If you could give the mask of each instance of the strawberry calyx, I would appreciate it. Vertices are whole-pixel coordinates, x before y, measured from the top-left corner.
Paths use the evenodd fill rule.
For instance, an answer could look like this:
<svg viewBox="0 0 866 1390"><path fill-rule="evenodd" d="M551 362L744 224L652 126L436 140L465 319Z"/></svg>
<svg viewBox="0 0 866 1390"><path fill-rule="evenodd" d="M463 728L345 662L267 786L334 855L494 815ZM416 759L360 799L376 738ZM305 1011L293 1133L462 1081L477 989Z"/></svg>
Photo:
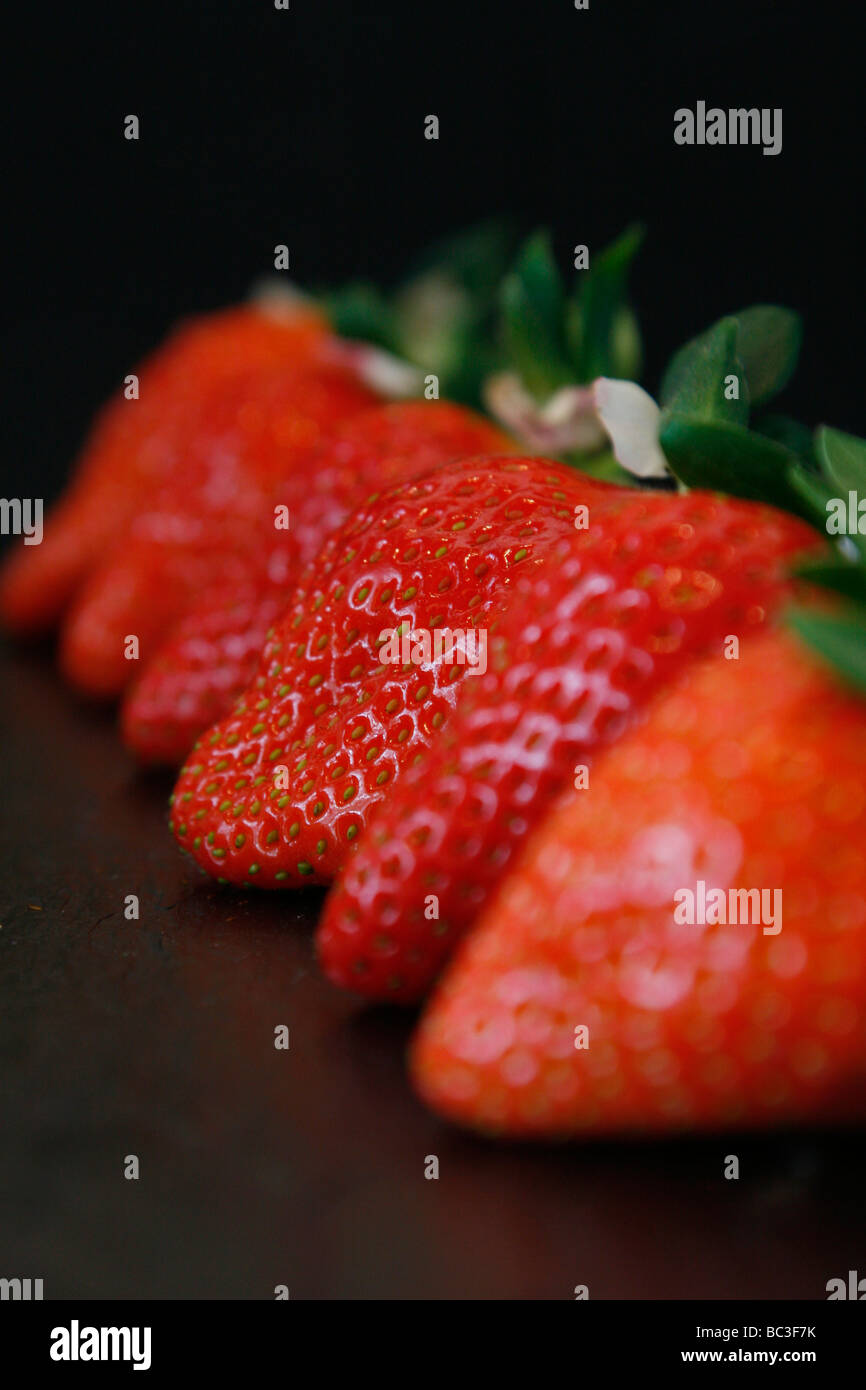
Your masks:
<svg viewBox="0 0 866 1390"><path fill-rule="evenodd" d="M687 487L702 487L773 504L811 520L814 512L791 478L791 470L809 461L794 445L795 433L780 427L777 416L769 431L760 429L760 420L750 423L751 413L787 385L796 363L802 334L799 316L779 306L758 305L723 318L678 350L671 359L660 388L659 442L674 476Z"/></svg>
<svg viewBox="0 0 866 1390"><path fill-rule="evenodd" d="M515 234L505 222L491 219L436 242L414 259L396 288L385 291L368 279L353 280L337 288L320 287L306 289L282 275L266 277L253 285L248 298L266 315L280 320L304 307L321 314L361 379L392 400L429 394L431 376L436 378L435 397L482 409L482 382L505 361L497 340L498 291L516 246Z"/></svg>
<svg viewBox="0 0 866 1390"><path fill-rule="evenodd" d="M606 436L598 416L593 388L589 386L565 385L558 388L541 407L527 389L521 377L514 372L501 372L490 378L486 384L485 399L491 414L536 452L561 456L576 452L595 453L603 446Z"/></svg>
<svg viewBox="0 0 866 1390"><path fill-rule="evenodd" d="M786 617L797 635L848 682L866 692L866 442L823 426L814 433L781 415L748 427L749 403L759 404L788 383L799 350L800 326L795 314L772 306L759 306L721 321L675 355L663 382L659 441L674 474L686 485L707 487L775 505L801 516L828 539L827 553L798 565L795 574L842 600L832 607L797 605ZM732 399L731 383L742 384L738 399Z"/></svg>
<svg viewBox="0 0 866 1390"><path fill-rule="evenodd" d="M511 370L489 379L484 394L488 410L532 449L542 449L585 471L624 484L700 486L771 503L810 518L811 510L787 475L795 463L814 466L809 431L783 416L759 414L749 429L750 411L765 404L787 384L796 364L802 333L799 316L786 308L759 304L729 316L680 348L673 356L663 378L658 403L637 383L641 354L637 322L627 297L628 274L644 234L636 225L587 263L576 255L577 288L567 295L547 231L536 232L524 245L501 290L502 333Z"/></svg>
<svg viewBox="0 0 866 1390"><path fill-rule="evenodd" d="M762 403L789 382L800 345L800 324L795 314L773 306L759 306L722 320L675 355L662 383L659 441L671 468L681 482L770 503L801 516L828 539L827 553L798 565L795 574L842 600L829 610L817 605L793 607L786 616L797 635L849 682L866 692L866 441L823 426L814 433L783 416L772 416L762 425L749 427L749 406Z"/></svg>
<svg viewBox="0 0 866 1390"><path fill-rule="evenodd" d="M612 456L592 386L600 377L631 378L639 372L641 357L640 333L627 296L628 273L643 238L643 229L635 224L583 269L583 248L575 247L578 275L574 289L568 294L555 258L549 233L540 229L527 240L501 286L499 298L502 342L509 369L488 378L483 395L487 410L531 449L541 448L584 471L619 483L632 481Z"/></svg>
<svg viewBox="0 0 866 1390"><path fill-rule="evenodd" d="M832 611L797 606L789 612L789 622L800 637L849 682L866 695L866 440L822 425L815 433L814 448L819 472L813 474L798 465L792 480L813 511L812 522L827 535L829 546L825 555L799 565L797 575L842 600Z"/></svg>
<svg viewBox="0 0 866 1390"><path fill-rule="evenodd" d="M627 273L642 239L641 228L631 228L580 273L579 288L567 297L547 232L538 232L524 245L501 290L503 333L512 370L490 378L484 395L489 411L530 447L545 452L610 482L664 486L666 481L768 503L800 516L828 538L828 553L801 566L796 573L844 601L834 609L794 608L789 619L796 632L849 681L866 690L866 441L823 426L816 432L783 414L765 412L764 406L788 385L797 363L802 339L801 317L783 306L758 304L726 316L675 351L662 378L658 403L634 380L640 361L640 338L626 296Z"/></svg>
<svg viewBox="0 0 866 1390"><path fill-rule="evenodd" d="M513 267L503 282L500 294L502 328L508 359L531 395L542 404L562 386L587 385L600 376L633 378L640 369L641 353L639 329L626 295L630 267L643 239L643 229L636 225L594 257L586 270L579 269L575 290L567 294L554 256L549 233L539 230L525 243Z"/></svg>
<svg viewBox="0 0 866 1390"><path fill-rule="evenodd" d="M425 389L425 377L436 376L439 396L477 408L482 407L482 382L504 364L496 332L497 294L515 247L515 236L508 226L492 219L434 244L412 263L404 280L389 293L363 279L323 293L321 299L334 332L346 340L376 348L415 369L421 382L419 393Z"/></svg>
<svg viewBox="0 0 866 1390"><path fill-rule="evenodd" d="M798 316L776 306L758 306L720 321L674 355L662 384L659 441L673 473L681 482L770 503L801 516L828 539L828 552L797 566L796 575L842 599L830 611L821 606L796 606L788 614L789 623L802 640L849 682L866 692L866 441L822 425L814 434L783 416L770 416L764 425L749 426L749 407L763 402L787 384L796 362L801 336Z"/></svg>

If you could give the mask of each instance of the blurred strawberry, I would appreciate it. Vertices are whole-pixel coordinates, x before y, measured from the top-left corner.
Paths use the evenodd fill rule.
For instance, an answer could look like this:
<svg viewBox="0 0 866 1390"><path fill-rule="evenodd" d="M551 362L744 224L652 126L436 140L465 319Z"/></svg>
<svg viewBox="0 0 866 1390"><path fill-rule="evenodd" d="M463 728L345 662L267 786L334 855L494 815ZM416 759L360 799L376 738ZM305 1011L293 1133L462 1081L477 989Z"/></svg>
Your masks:
<svg viewBox="0 0 866 1390"><path fill-rule="evenodd" d="M326 431L378 399L343 362L311 361L238 374L211 391L198 409L179 423L175 439L178 463L171 477L132 520L125 535L87 579L63 627L60 656L63 672L78 689L95 696L116 697L138 672L138 664L126 656L126 638L136 636L140 660L149 661L172 626L207 585L220 578L229 583L243 580L251 537L259 533L276 486L301 468ZM267 515L273 532L273 509Z"/></svg>
<svg viewBox="0 0 866 1390"><path fill-rule="evenodd" d="M7 628L23 634L53 627L85 576L101 562L156 491L180 464L184 439L204 402L240 371L307 360L327 347L327 328L319 312L307 307L265 311L251 306L234 308L185 322L134 371L139 380L139 399L127 399L121 390L99 411L68 489L48 515L41 545L15 548L0 574L0 619Z"/></svg>
<svg viewBox="0 0 866 1390"><path fill-rule="evenodd" d="M787 635L770 634L745 647L738 662L716 656L688 670L676 687L658 697L646 719L596 763L589 789L569 792L546 819L457 956L423 1018L413 1049L412 1070L420 1093L436 1111L484 1131L530 1137L755 1127L800 1121L863 1119L866 1099L866 705Z"/></svg>
<svg viewBox="0 0 866 1390"><path fill-rule="evenodd" d="M289 507L290 531L274 531L272 506L264 507L261 523L250 527L246 574L241 578L225 576L204 591L179 623L127 695L122 711L124 742L144 761L181 762L199 732L225 715L253 678L268 628L286 606L301 567L312 558L326 537L369 492L423 472L451 459L487 452L501 453L512 447L506 436L471 411L439 400L379 406L354 416L315 449L303 469L292 472L280 483L272 502Z"/></svg>

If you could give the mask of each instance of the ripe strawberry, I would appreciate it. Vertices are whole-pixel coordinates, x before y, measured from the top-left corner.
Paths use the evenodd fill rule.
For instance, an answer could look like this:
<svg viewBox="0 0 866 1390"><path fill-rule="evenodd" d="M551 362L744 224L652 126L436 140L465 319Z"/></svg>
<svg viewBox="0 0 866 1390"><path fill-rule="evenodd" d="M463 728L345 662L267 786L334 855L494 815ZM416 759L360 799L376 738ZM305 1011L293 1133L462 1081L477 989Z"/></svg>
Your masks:
<svg viewBox="0 0 866 1390"><path fill-rule="evenodd" d="M100 410L83 450L71 485L47 517L42 545L14 549L0 576L0 618L8 629L24 633L53 627L86 574L96 566L180 460L180 438L204 398L242 370L301 361L327 349L326 327L319 313L305 307L280 313L240 307L192 320L178 327L161 347L135 369L139 380L139 400L128 400L121 390Z"/></svg>
<svg viewBox="0 0 866 1390"><path fill-rule="evenodd" d="M125 696L121 710L121 731L124 744L143 763L180 764L200 733L225 715L255 675L267 631L284 610L291 588L270 581L267 572L257 573L251 564L244 578L209 586L175 627ZM288 552L289 574L296 575L295 557Z"/></svg>
<svg viewBox="0 0 866 1390"><path fill-rule="evenodd" d="M372 817L368 831L330 895L318 933L319 957L331 981L372 998L409 1002L422 998L458 939L477 916L524 839L556 793L595 752L622 732L654 691L698 651L719 651L726 636L744 637L761 626L786 589L786 556L816 541L803 523L769 507L695 492L685 496L617 489L602 505L591 508L587 530L573 532L554 563L538 576L531 592L502 619L486 677L466 682L453 716L428 755L411 768Z"/></svg>
<svg viewBox="0 0 866 1390"><path fill-rule="evenodd" d="M221 580L202 593L127 694L122 713L124 741L143 761L181 762L199 733L228 713L255 675L266 632L285 607L302 566L311 560L328 534L344 521L349 511L371 491L424 472L450 459L487 452L503 452L512 447L507 437L473 412L443 401L412 402L375 407L354 416L319 445L305 467L288 475L273 498L290 509L290 532L273 530L273 508L266 508L261 529L251 530L247 577L241 582Z"/></svg>
<svg viewBox="0 0 866 1390"><path fill-rule="evenodd" d="M230 716L200 741L179 778L174 798L174 834L206 870L229 881L275 886L328 881L388 786L433 738L452 708L466 665L434 653L421 665L396 666L379 660L384 630L489 629L517 582L544 562L557 538L572 528L575 504L609 490L550 460L505 457L457 461L368 501L327 542L301 578L295 596L264 647L258 676Z"/></svg>
<svg viewBox="0 0 866 1390"><path fill-rule="evenodd" d="M179 619L205 587L220 577L229 583L243 579L251 538L260 534L276 485L304 467L310 452L327 428L372 404L376 398L345 365L319 362L251 371L222 384L185 423L177 440L182 465L132 523L126 535L87 581L66 622L61 639L61 666L68 679L85 693L107 697L118 695L139 669L124 653L127 635L138 637L140 659L148 661L173 623ZM272 534L274 515L270 509L267 519Z"/></svg>
<svg viewBox="0 0 866 1390"><path fill-rule="evenodd" d="M866 705L786 635L773 633L745 648L739 662L714 657L689 669L676 687L658 698L645 721L598 762L590 789L567 794L541 827L474 933L467 939L428 1008L414 1044L412 1068L418 1089L435 1110L464 1124L511 1135L538 1136L763 1126L803 1119L845 1119L866 1106L866 860ZM726 913L728 924L689 924L682 889L697 894L713 890L780 890L781 897Z"/></svg>

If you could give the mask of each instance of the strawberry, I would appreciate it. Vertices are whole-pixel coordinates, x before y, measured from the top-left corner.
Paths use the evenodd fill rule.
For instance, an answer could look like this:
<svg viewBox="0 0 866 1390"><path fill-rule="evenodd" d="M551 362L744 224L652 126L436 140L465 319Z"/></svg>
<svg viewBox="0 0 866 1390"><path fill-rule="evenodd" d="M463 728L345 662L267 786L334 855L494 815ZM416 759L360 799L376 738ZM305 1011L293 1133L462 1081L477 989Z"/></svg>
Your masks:
<svg viewBox="0 0 866 1390"><path fill-rule="evenodd" d="M65 623L61 641L60 664L69 681L86 693L103 697L117 696L136 673L137 664L126 657L125 644L129 634L138 637L140 659L148 660L168 630L206 586L221 576L228 583L243 578L251 539L259 533L275 487L303 465L326 428L372 404L377 399L343 363L318 362L251 371L221 384L184 423L175 442L183 464L135 519L126 534L87 581ZM273 510L267 518L273 533Z"/></svg>
<svg viewBox="0 0 866 1390"><path fill-rule="evenodd" d="M122 714L125 743L144 761L181 762L200 731L225 715L253 679L267 631L286 604L301 567L311 559L325 538L368 493L457 457L511 449L508 438L475 413L443 401L413 402L375 407L354 416L319 445L303 470L288 475L273 500L289 507L290 531L274 531L272 507L265 508L263 527L251 531L247 576L241 581L220 579L195 602L127 695Z"/></svg>
<svg viewBox="0 0 866 1390"><path fill-rule="evenodd" d="M787 634L768 633L730 662L716 656L690 668L673 689L657 697L646 719L597 762L590 789L569 792L546 819L456 958L428 1007L414 1042L411 1067L420 1094L440 1114L483 1130L526 1137L757 1127L802 1120L863 1118L866 1087L866 705ZM733 899L731 890L762 890L764 900ZM728 925L714 925L713 889Z"/></svg>
<svg viewBox="0 0 866 1390"><path fill-rule="evenodd" d="M466 666L466 640L463 652L416 648L422 664L397 664L380 659L385 633L452 630L487 633L520 579L543 563L556 539L572 529L575 506L587 497L613 492L550 460L506 456L457 461L366 501L328 541L302 576L293 600L265 643L258 675L231 715L200 741L180 775L173 800L175 837L207 871L228 881L272 887L303 882L328 882L384 791L431 741L450 712ZM389 658L403 654L388 643Z"/></svg>
<svg viewBox="0 0 866 1390"><path fill-rule="evenodd" d="M176 329L164 344L134 370L139 379L139 399L127 399L121 390L99 413L80 457L73 482L47 518L42 545L13 550L0 577L0 618L8 629L24 633L53 627L86 574L96 566L179 461L179 443L190 416L200 409L202 400L241 370L297 362L323 351L327 342L325 324L318 312L305 308L276 313L241 306L187 322Z"/></svg>
<svg viewBox="0 0 866 1390"><path fill-rule="evenodd" d="M251 564L243 577L210 585L179 622L124 697L121 712L121 730L124 743L142 763L180 764L200 733L225 715L255 675L267 631L284 610L291 590ZM287 546L288 573L296 575L296 557Z"/></svg>
<svg viewBox="0 0 866 1390"><path fill-rule="evenodd" d="M486 675L463 684L454 714L429 754L411 768L371 818L369 831L350 858L327 903L318 934L319 959L332 982L372 998L411 1002L422 997L457 941L483 907L501 875L556 792L629 724L653 692L701 649L720 650L727 636L744 637L761 627L785 590L786 555L814 543L813 533L799 521L772 508L696 492L683 496L616 488L602 506L591 507L587 530L573 531L554 564L539 574L531 591L502 618Z"/></svg>

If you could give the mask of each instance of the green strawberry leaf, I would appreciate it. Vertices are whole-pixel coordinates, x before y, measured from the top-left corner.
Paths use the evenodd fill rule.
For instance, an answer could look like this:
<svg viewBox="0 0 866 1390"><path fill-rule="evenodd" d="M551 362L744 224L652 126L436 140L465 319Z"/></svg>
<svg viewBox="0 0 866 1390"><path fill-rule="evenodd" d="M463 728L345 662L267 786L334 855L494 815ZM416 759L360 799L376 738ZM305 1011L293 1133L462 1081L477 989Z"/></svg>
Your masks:
<svg viewBox="0 0 866 1390"><path fill-rule="evenodd" d="M841 502L847 518L847 496L840 500L836 495L836 489L822 476L809 472L798 462L789 472L789 481L807 509L807 519L832 540L835 534L830 528L830 523ZM866 563L866 535L842 533L862 556L860 563Z"/></svg>
<svg viewBox="0 0 866 1390"><path fill-rule="evenodd" d="M590 261L590 268L581 275L577 300L579 315L579 355L576 360L579 382L589 382L601 376L631 378L635 366L639 364L640 352L635 353L636 324L628 309L626 296L628 276L635 256L644 238L644 228L635 224Z"/></svg>
<svg viewBox="0 0 866 1390"><path fill-rule="evenodd" d="M852 605L844 615L828 614L797 606L788 613L788 621L801 638L813 648L823 659L832 664L843 677L862 691L866 693L866 610Z"/></svg>
<svg viewBox="0 0 866 1390"><path fill-rule="evenodd" d="M447 344L447 355L443 353L439 374L441 395L450 400L478 409L484 409L483 384L486 378L502 369L501 356L477 325L466 325L461 328L455 324Z"/></svg>
<svg viewBox="0 0 866 1390"><path fill-rule="evenodd" d="M764 415L752 422L752 428L761 435L774 440L788 448L799 457L804 466L814 473L818 473L818 462L814 447L813 433L808 427L786 415L773 413Z"/></svg>
<svg viewBox="0 0 866 1390"><path fill-rule="evenodd" d="M564 460L583 473L593 478L634 489L635 477L620 466L611 450L607 449L589 455L584 453L564 456Z"/></svg>
<svg viewBox="0 0 866 1390"><path fill-rule="evenodd" d="M584 353L584 336L581 310L577 295L573 295L566 301L564 314L563 329L567 352L570 360L574 367L574 381L578 384L585 384L586 379L582 369L582 364Z"/></svg>
<svg viewBox="0 0 866 1390"><path fill-rule="evenodd" d="M721 320L705 333L690 342L676 354L668 370L663 387L662 404L668 414L708 421L716 420L744 426L748 418L748 397L744 368L737 355L738 323L731 317Z"/></svg>
<svg viewBox="0 0 866 1390"><path fill-rule="evenodd" d="M866 441L849 434L823 426L816 433L816 451L826 476L844 493L852 490L866 496Z"/></svg>
<svg viewBox="0 0 866 1390"><path fill-rule="evenodd" d="M769 502L815 523L815 507L791 482L790 470L800 467L797 456L781 444L750 431L739 424L669 413L661 420L660 443L674 475L688 486L720 491L743 498Z"/></svg>
<svg viewBox="0 0 866 1390"><path fill-rule="evenodd" d="M385 298L375 286L366 282L355 282L323 295L324 305L333 330L338 336L370 343L394 353L399 352L399 334L392 309Z"/></svg>
<svg viewBox="0 0 866 1390"><path fill-rule="evenodd" d="M742 384L739 392L752 406L760 404L784 387L792 374L799 352L801 337L801 320L794 312L775 306L757 304L719 322L723 323L736 322L736 334L733 352L739 363L745 379L745 390ZM721 324L717 324L686 344L671 359L663 379L660 392L661 405L675 407L675 399L684 388L684 384L695 371L700 369L702 349L706 352L706 344L716 333ZM741 416L739 423L745 423L745 418Z"/></svg>
<svg viewBox="0 0 866 1390"><path fill-rule="evenodd" d="M862 565L838 555L831 554L820 558L804 561L795 567L794 572L798 577L816 585L862 603L866 605L866 568Z"/></svg>
<svg viewBox="0 0 866 1390"><path fill-rule="evenodd" d="M559 387L574 380L574 372L570 364L564 328L565 308L564 288L547 233L540 230L526 243L512 272L506 276L500 293L507 350L511 360L530 392L539 397L550 395Z"/></svg>
<svg viewBox="0 0 866 1390"><path fill-rule="evenodd" d="M799 315L788 309L771 305L756 305L740 311L734 316L738 323L737 352L745 368L752 405L760 404L783 389L792 375L798 359L802 337L802 323Z"/></svg>
<svg viewBox="0 0 866 1390"><path fill-rule="evenodd" d="M808 518L817 528L826 534L827 510L827 503L833 496L832 490L823 478L806 470L799 461L789 469L788 480L801 499L808 512Z"/></svg>
<svg viewBox="0 0 866 1390"><path fill-rule="evenodd" d="M644 233L637 225L591 259L590 269L581 273L575 294L566 296L547 232L537 232L524 246L511 273L504 280L500 297L506 353L511 365L531 394L542 401L566 384L585 384L602 375L632 379L640 369L641 347L638 326L626 298L626 283L630 267Z"/></svg>
<svg viewBox="0 0 866 1390"><path fill-rule="evenodd" d="M500 286L517 243L509 224L489 220L428 246L413 262L397 290L384 294L370 282L357 282L332 290L319 290L317 296L325 309L335 332L346 338L373 344L438 376L441 395L481 408L484 376L501 369L504 364L497 333Z"/></svg>
<svg viewBox="0 0 866 1390"><path fill-rule="evenodd" d="M403 286L410 289L414 281L430 276L447 277L468 292L476 309L488 309L493 307L501 284L517 248L517 237L509 222L491 219L468 227L453 235L442 238L431 244L410 264Z"/></svg>
<svg viewBox="0 0 866 1390"><path fill-rule="evenodd" d="M637 382L641 374L643 354L640 330L636 314L628 307L622 307L614 318L610 343L611 356L610 371L606 374L613 378Z"/></svg>

